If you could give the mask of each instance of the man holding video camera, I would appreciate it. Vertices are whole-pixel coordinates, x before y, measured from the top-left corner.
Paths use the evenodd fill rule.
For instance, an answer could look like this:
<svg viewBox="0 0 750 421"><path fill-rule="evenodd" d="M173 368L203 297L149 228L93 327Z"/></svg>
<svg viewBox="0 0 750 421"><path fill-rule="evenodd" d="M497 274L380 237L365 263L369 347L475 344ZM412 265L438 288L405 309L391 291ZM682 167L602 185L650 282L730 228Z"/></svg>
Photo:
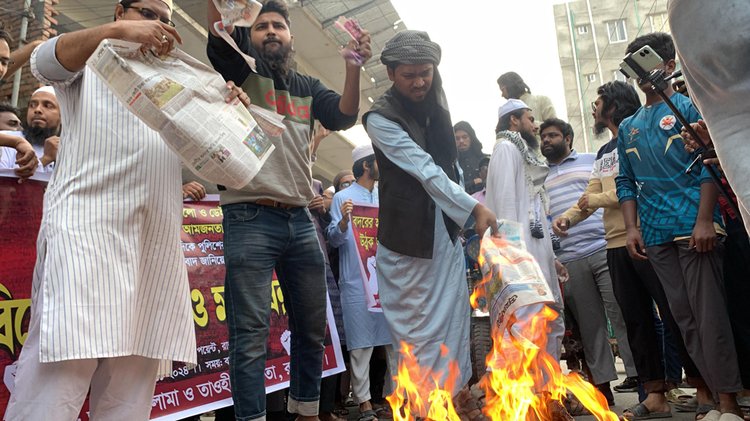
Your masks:
<svg viewBox="0 0 750 421"><path fill-rule="evenodd" d="M621 204L627 232L626 246L631 257L638 260L649 259L662 284L674 317L684 338L687 352L700 373L695 373L688 361L683 361L689 382L698 388L698 409L695 419L719 419L719 412L711 411L714 402L710 390L718 393L720 399L721 421L737 420L740 413L735 394L741 389L737 359L723 291L722 257L724 232L716 203L718 192L704 166L689 173L685 171L694 158L684 150L680 130L682 125L649 80L639 79L639 87L646 95L646 104L620 125L618 137L618 152L620 159L620 173L616 180L618 198ZM664 33L653 33L636 38L627 48L627 53L647 72L653 70L644 57L658 55L663 61L655 66L669 76L675 69L675 50L671 37ZM675 92L668 85L663 92L688 121L695 122L701 117L688 98ZM635 406L623 414L627 418L648 416L648 408ZM636 206L641 223L641 231L637 226ZM640 54L647 45L650 53Z"/></svg>

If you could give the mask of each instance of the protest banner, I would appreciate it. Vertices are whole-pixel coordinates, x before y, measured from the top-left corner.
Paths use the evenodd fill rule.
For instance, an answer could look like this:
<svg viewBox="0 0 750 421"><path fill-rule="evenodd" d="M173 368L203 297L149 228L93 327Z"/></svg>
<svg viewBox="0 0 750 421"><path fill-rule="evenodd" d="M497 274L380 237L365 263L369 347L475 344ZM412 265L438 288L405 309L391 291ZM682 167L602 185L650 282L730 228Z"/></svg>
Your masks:
<svg viewBox="0 0 750 421"><path fill-rule="evenodd" d="M382 309L379 298L376 267L377 235L378 223L378 206L369 204L355 203L351 213L351 226L359 259L358 260L362 276L368 311L375 312L382 312Z"/></svg>
<svg viewBox="0 0 750 421"><path fill-rule="evenodd" d="M224 269L222 212L216 196L205 202L185 202L183 210L182 248L187 266L196 332L198 365L189 369L183 364L174 364L172 375L158 382L152 402L151 419L166 421L180 419L232 404L228 370L228 340L224 294ZM0 176L0 222L3 228L0 232L0 334L0 367L3 371L4 386L0 388L0 413L4 413L13 387L16 361L26 337L30 313L31 283L36 256L36 242L42 216L44 190L47 184L30 179L19 185L16 178ZM278 281L274 275L272 286L271 322L268 346L268 357L265 372L267 393L289 387L289 336L284 298ZM330 305L327 309L328 329L325 341L324 376L335 374L345 370L343 359ZM88 421L88 404L85 402L79 420Z"/></svg>

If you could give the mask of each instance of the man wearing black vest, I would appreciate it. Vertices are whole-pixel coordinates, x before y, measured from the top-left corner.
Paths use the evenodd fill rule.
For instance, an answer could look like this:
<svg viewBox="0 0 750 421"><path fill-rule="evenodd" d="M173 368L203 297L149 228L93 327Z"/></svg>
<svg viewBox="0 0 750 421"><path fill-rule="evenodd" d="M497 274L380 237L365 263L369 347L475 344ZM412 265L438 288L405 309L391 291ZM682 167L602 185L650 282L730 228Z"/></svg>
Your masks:
<svg viewBox="0 0 750 421"><path fill-rule="evenodd" d="M427 33L418 31L402 31L387 42L381 56L393 85L362 118L372 142L380 171L379 192L380 202L377 265L380 298L386 319L396 341L410 343L420 366L427 371L444 374L440 385L443 389L450 360L456 362L460 371L452 390L453 397L466 386L471 375L469 347L469 305L463 254L457 234L471 214L475 217L477 232L485 232L491 225L493 233L497 231L496 215L465 192L460 183L457 167L457 152L448 108L437 67L441 53L439 45L431 41ZM432 379L411 379L418 384L433 384ZM449 349L446 354L440 353L443 345Z"/></svg>

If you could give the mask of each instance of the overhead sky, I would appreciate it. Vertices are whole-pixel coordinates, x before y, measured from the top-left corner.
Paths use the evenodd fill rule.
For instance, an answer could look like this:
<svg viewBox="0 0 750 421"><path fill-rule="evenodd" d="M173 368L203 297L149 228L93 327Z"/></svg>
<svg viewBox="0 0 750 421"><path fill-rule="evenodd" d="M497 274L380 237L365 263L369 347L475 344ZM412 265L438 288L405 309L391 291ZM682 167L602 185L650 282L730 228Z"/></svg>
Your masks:
<svg viewBox="0 0 750 421"><path fill-rule="evenodd" d="M507 71L514 71L521 75L534 94L541 94L550 97L559 117L566 118L565 101L556 40L552 0L390 0L408 29L425 30L442 47L442 61L439 67L448 99L453 122L465 120L471 124L484 146L485 153L491 153L494 142L494 129L497 122L497 108L504 102L496 82L498 76ZM359 137L352 135L354 142L359 143Z"/></svg>

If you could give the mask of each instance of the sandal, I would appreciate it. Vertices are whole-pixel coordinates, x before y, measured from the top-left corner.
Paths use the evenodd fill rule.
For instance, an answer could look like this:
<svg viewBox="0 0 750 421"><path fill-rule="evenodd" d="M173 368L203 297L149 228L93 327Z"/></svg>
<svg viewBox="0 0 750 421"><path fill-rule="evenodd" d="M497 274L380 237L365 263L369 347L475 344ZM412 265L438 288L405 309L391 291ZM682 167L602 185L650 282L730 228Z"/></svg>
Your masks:
<svg viewBox="0 0 750 421"><path fill-rule="evenodd" d="M393 413L389 405L382 405L384 406L375 407L374 409L379 419L383 420L386 419L392 420L393 418Z"/></svg>
<svg viewBox="0 0 750 421"><path fill-rule="evenodd" d="M671 418L672 416L671 411L661 412L653 412L646 407L643 403L639 403L627 409L623 412L622 418L626 420L642 420L664 418ZM632 415L625 415L627 411Z"/></svg>
<svg viewBox="0 0 750 421"><path fill-rule="evenodd" d="M378 421L377 414L374 410L365 410L367 411L360 412L360 414L358 418L357 417L357 421Z"/></svg>
<svg viewBox="0 0 750 421"><path fill-rule="evenodd" d="M670 403L677 404L684 403L688 401L694 397L693 395L686 392L678 388L676 388L668 391L666 394L667 401Z"/></svg>
<svg viewBox="0 0 750 421"><path fill-rule="evenodd" d="M575 417L577 416L592 415L590 411L573 395L569 397L564 398L564 406L566 410L570 415Z"/></svg>

